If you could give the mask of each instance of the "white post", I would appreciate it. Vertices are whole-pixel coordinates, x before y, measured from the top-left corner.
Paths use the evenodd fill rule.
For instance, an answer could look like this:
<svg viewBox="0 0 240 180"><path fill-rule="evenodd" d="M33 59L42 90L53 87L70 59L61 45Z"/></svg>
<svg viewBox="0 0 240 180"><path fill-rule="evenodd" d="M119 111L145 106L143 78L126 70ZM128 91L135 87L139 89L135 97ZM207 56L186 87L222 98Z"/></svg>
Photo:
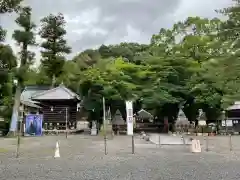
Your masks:
<svg viewBox="0 0 240 180"><path fill-rule="evenodd" d="M105 103L105 99L103 96L103 126L104 140L104 144L105 150L104 148L105 152L105 156L107 153L107 144L106 140L107 142L106 133L106 116Z"/></svg>
<svg viewBox="0 0 240 180"><path fill-rule="evenodd" d="M104 126L103 127L105 132L105 130L106 126L105 128L106 120L106 116L105 103L105 98L103 96L103 124Z"/></svg>
<svg viewBox="0 0 240 180"><path fill-rule="evenodd" d="M230 151L232 151L232 136L230 132L229 137L229 141Z"/></svg>
<svg viewBox="0 0 240 180"><path fill-rule="evenodd" d="M206 150L208 153L209 149L209 138L207 134L206 139Z"/></svg>
<svg viewBox="0 0 240 180"><path fill-rule="evenodd" d="M17 143L16 158L20 157L19 156L20 143L20 139L22 134L22 124L23 120L24 116L23 118L24 106L22 105L20 105L19 108L21 114L22 115L18 116L18 120L17 123L18 121L18 126L16 126L20 128L18 129L17 133L18 131L17 138Z"/></svg>
<svg viewBox="0 0 240 180"><path fill-rule="evenodd" d="M161 144L160 133L159 134L158 141L160 142L158 143L160 148Z"/></svg>
<svg viewBox="0 0 240 180"><path fill-rule="evenodd" d="M133 102L131 101L126 101L125 104L126 102L126 107L127 123L127 134L131 136L132 136L132 153L133 155L135 151L134 147L135 149L134 144L134 140L133 125L133 104L132 106Z"/></svg>
<svg viewBox="0 0 240 180"><path fill-rule="evenodd" d="M68 114L67 116L68 112L68 108L66 106L66 113L65 126L66 130L65 128L66 132L66 139L68 136L67 129L68 131L67 125L68 119L67 121L68 117Z"/></svg>

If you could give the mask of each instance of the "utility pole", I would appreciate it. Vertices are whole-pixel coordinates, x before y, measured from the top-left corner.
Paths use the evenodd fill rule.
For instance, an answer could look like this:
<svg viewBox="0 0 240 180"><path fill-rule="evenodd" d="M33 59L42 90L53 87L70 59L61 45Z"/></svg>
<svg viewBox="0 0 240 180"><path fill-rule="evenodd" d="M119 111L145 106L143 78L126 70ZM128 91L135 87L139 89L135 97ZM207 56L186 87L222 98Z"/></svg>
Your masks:
<svg viewBox="0 0 240 180"><path fill-rule="evenodd" d="M107 144L106 129L106 116L105 103L105 99L103 96L103 123L104 137L104 148L105 156L107 153Z"/></svg>

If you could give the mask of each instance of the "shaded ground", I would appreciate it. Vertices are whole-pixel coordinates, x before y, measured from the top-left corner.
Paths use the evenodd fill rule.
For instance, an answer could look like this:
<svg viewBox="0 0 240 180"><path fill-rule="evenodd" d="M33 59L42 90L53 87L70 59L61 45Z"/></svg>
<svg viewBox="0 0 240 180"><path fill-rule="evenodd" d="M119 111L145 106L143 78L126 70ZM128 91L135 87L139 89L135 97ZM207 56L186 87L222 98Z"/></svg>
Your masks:
<svg viewBox="0 0 240 180"><path fill-rule="evenodd" d="M240 166L239 153L237 142L237 138L232 141L236 144L231 153L228 148L219 151L218 145L226 147L224 137L209 141L211 151L198 154L191 154L188 146L160 146L149 143L135 136L135 154L131 154L131 138L126 136L120 136L108 141L108 154L104 156L104 146L102 137L80 136L71 136L66 140L64 136L54 136L34 138L24 138L20 148L21 152L19 160L13 157L16 147L16 140L6 139L7 140L0 139L0 180L8 179L15 180L30 180L34 179L43 180L51 180L55 179L60 180L77 180L81 179L88 180L94 179L111 180L117 179L156 180L204 180L208 179L215 180L236 180L240 179L239 166ZM57 159L53 159L55 144L58 139L60 142L60 150L61 158Z"/></svg>
<svg viewBox="0 0 240 180"><path fill-rule="evenodd" d="M232 149L232 153L240 155L240 136L231 136L231 140L229 136L210 136L208 137L198 136L196 137L192 137L199 140L201 140L200 141L202 145L203 151L206 151L207 143L208 145L208 150L212 152L224 154L228 154L230 153L230 149Z"/></svg>
<svg viewBox="0 0 240 180"><path fill-rule="evenodd" d="M240 136L207 136L209 137L203 136L190 136L186 135L181 138L181 135L175 136L164 135L160 134L160 143L163 144L170 144L168 145L175 144L183 144L184 142L187 144L191 144L190 140L191 138L200 140L202 149L203 151L207 151L206 150L218 153L229 153L230 150L234 151L234 153L239 153L240 156ZM158 144L159 144L159 134L150 134L151 139L153 143Z"/></svg>

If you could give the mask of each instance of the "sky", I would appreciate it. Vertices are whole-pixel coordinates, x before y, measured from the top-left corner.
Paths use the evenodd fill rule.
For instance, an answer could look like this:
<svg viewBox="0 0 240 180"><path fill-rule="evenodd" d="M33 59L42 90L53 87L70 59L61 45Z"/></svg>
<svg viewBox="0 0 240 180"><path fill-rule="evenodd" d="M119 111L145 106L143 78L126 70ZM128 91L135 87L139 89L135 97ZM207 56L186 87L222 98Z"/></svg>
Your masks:
<svg viewBox="0 0 240 180"><path fill-rule="evenodd" d="M231 0L25 0L24 3L31 6L33 10L33 19L37 25L39 23L41 18L50 14L56 14L60 11L65 16L67 33L66 38L68 43L72 48L72 52L69 57L70 58L87 48L96 48L103 44L116 44L120 42L131 42L148 43L152 35L159 32L160 28L170 28L175 22L182 21L190 16L198 16L210 18L219 17L215 10L227 7L231 4ZM11 38L13 30L17 28L17 26L14 21L17 16L13 14L9 15L0 16L0 22L3 27L8 30L6 42L7 44L11 44L15 52L19 50L15 43ZM32 48L37 54L39 56L40 48ZM41 40L38 36L36 41L40 42Z"/></svg>

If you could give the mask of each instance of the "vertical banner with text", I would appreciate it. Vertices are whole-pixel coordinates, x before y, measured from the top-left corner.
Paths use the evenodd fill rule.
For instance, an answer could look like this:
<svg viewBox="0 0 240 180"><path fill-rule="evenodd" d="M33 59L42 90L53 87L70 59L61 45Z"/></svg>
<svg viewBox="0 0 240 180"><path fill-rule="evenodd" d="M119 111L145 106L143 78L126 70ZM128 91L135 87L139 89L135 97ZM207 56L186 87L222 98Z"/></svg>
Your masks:
<svg viewBox="0 0 240 180"><path fill-rule="evenodd" d="M127 135L133 135L133 105L132 101L126 101L126 107L127 123Z"/></svg>

